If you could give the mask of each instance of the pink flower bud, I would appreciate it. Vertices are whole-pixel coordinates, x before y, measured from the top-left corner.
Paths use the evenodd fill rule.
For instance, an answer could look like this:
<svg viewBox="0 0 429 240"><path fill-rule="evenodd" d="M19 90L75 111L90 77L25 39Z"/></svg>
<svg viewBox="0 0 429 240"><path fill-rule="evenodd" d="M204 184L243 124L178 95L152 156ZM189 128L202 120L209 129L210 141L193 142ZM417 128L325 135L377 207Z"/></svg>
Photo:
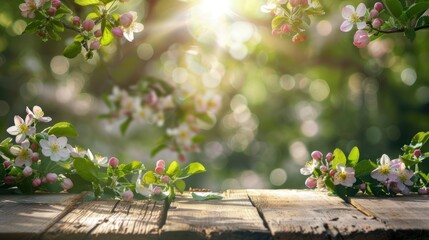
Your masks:
<svg viewBox="0 0 429 240"><path fill-rule="evenodd" d="M323 157L323 154L319 151L313 151L311 154L311 156L314 160L321 161Z"/></svg>
<svg viewBox="0 0 429 240"><path fill-rule="evenodd" d="M118 167L119 163L119 159L115 157L111 157L109 160L109 162L108 162L111 168L113 168L113 169Z"/></svg>
<svg viewBox="0 0 429 240"><path fill-rule="evenodd" d="M125 191L122 195L122 199L125 201L131 202L133 199L134 195L132 191L129 190Z"/></svg>
<svg viewBox="0 0 429 240"><path fill-rule="evenodd" d="M28 177L32 175L33 171L31 167L27 166L23 169L23 172L22 172L25 177Z"/></svg>
<svg viewBox="0 0 429 240"><path fill-rule="evenodd" d="M321 170L319 171L326 172L328 171L328 168L326 166L322 165L322 167L321 165L319 169Z"/></svg>
<svg viewBox="0 0 429 240"><path fill-rule="evenodd" d="M418 194L420 195L424 195L428 194L428 190L425 188L422 188L418 189Z"/></svg>
<svg viewBox="0 0 429 240"><path fill-rule="evenodd" d="M12 165L12 162L8 161L4 161L3 164L4 168L7 168Z"/></svg>
<svg viewBox="0 0 429 240"><path fill-rule="evenodd" d="M170 179L167 175L163 175L161 178L161 182L165 183L169 183Z"/></svg>
<svg viewBox="0 0 429 240"><path fill-rule="evenodd" d="M294 43L304 42L306 39L306 35L304 34L295 34L297 35L293 36L292 41Z"/></svg>
<svg viewBox="0 0 429 240"><path fill-rule="evenodd" d="M300 0L290 0L289 2L292 7L295 7L299 5L300 4Z"/></svg>
<svg viewBox="0 0 429 240"><path fill-rule="evenodd" d="M158 160L156 163L156 167L160 167L165 168L165 161L163 160Z"/></svg>
<svg viewBox="0 0 429 240"><path fill-rule="evenodd" d="M381 12L384 8L383 4L380 2L376 2L374 5L374 9L378 11L379 12Z"/></svg>
<svg viewBox="0 0 429 240"><path fill-rule="evenodd" d="M111 29L112 34L116 37L121 38L123 37L123 30L119 27L115 27Z"/></svg>
<svg viewBox="0 0 429 240"><path fill-rule="evenodd" d="M47 183L48 182L52 184L56 182L58 177L56 173L48 173L46 176Z"/></svg>
<svg viewBox="0 0 429 240"><path fill-rule="evenodd" d="M39 159L39 153L37 152L33 152L31 159L33 162L37 162Z"/></svg>
<svg viewBox="0 0 429 240"><path fill-rule="evenodd" d="M384 23L382 19L378 18L377 18L373 20L372 25L374 28L380 28L383 23Z"/></svg>
<svg viewBox="0 0 429 240"><path fill-rule="evenodd" d="M415 149L414 152L414 156L418 158L422 155L422 153L420 149Z"/></svg>
<svg viewBox="0 0 429 240"><path fill-rule="evenodd" d="M31 148L33 152L37 151L39 146L37 145L39 144L33 143L31 144Z"/></svg>
<svg viewBox="0 0 429 240"><path fill-rule="evenodd" d="M101 29L97 29L94 33L94 36L97 37L97 38L102 36L102 34Z"/></svg>
<svg viewBox="0 0 429 240"><path fill-rule="evenodd" d="M61 184L61 187L66 191L72 188L74 185L71 179L69 178L64 178Z"/></svg>
<svg viewBox="0 0 429 240"><path fill-rule="evenodd" d="M278 36L282 34L281 30L279 29L273 29L272 32L273 37L274 36Z"/></svg>
<svg viewBox="0 0 429 240"><path fill-rule="evenodd" d="M36 187L40 186L42 182L40 178L35 178L32 182L32 186L36 188Z"/></svg>
<svg viewBox="0 0 429 240"><path fill-rule="evenodd" d="M359 188L363 193L366 189L366 185L367 184L363 183L359 185Z"/></svg>
<svg viewBox="0 0 429 240"><path fill-rule="evenodd" d="M77 26L80 26L81 23L80 18L79 16L74 16L72 19L72 23Z"/></svg>
<svg viewBox="0 0 429 240"><path fill-rule="evenodd" d="M151 91L147 94L146 98L146 102L147 104L152 106L156 104L158 100L158 99L157 95L155 91Z"/></svg>
<svg viewBox="0 0 429 240"><path fill-rule="evenodd" d="M281 32L283 33L287 33L291 32L292 29L290 25L288 24L283 24L281 27Z"/></svg>
<svg viewBox="0 0 429 240"><path fill-rule="evenodd" d="M157 186L153 189L153 193L156 195L158 195L162 193L162 191L161 187Z"/></svg>
<svg viewBox="0 0 429 240"><path fill-rule="evenodd" d="M90 49L96 50L100 48L100 42L96 40L96 41L91 42L90 47Z"/></svg>
<svg viewBox="0 0 429 240"><path fill-rule="evenodd" d="M54 16L56 14L57 8L53 7L51 7L47 10L47 14L50 16Z"/></svg>
<svg viewBox="0 0 429 240"><path fill-rule="evenodd" d="M11 176L5 176L4 179L4 183L8 185L13 185L15 182L15 177Z"/></svg>
<svg viewBox="0 0 429 240"><path fill-rule="evenodd" d="M60 8L62 4L60 0L52 0L52 3L51 3L53 7L57 8L58 10L59 6Z"/></svg>
<svg viewBox="0 0 429 240"><path fill-rule="evenodd" d="M89 19L87 19L82 22L82 26L85 30L89 32L90 31L94 28L95 24L93 20Z"/></svg>
<svg viewBox="0 0 429 240"><path fill-rule="evenodd" d="M302 6L307 6L308 4L308 0L301 0L300 3Z"/></svg>
<svg viewBox="0 0 429 240"><path fill-rule="evenodd" d="M372 19L376 18L379 14L379 12L377 10L373 9L370 11L370 18Z"/></svg>
<svg viewBox="0 0 429 240"><path fill-rule="evenodd" d="M370 40L369 36L367 31L362 30L359 30L355 33L354 37L354 41L353 43L356 47L361 48L365 47L369 44Z"/></svg>
<svg viewBox="0 0 429 240"><path fill-rule="evenodd" d="M333 154L330 152L326 154L326 160L328 163L332 161L333 159Z"/></svg>
<svg viewBox="0 0 429 240"><path fill-rule="evenodd" d="M316 187L317 185L317 181L316 179L312 177L308 177L305 182L305 185L309 188L311 189Z"/></svg>
<svg viewBox="0 0 429 240"><path fill-rule="evenodd" d="M126 28L128 28L131 24L133 21L133 17L131 13L125 13L120 16L119 21L120 25L121 25Z"/></svg>
<svg viewBox="0 0 429 240"><path fill-rule="evenodd" d="M156 173L161 175L162 174L164 173L164 168L160 166L157 166L155 169L155 171Z"/></svg>
<svg viewBox="0 0 429 240"><path fill-rule="evenodd" d="M333 177L335 177L333 176L337 173L336 172L335 170L330 170L329 175Z"/></svg>

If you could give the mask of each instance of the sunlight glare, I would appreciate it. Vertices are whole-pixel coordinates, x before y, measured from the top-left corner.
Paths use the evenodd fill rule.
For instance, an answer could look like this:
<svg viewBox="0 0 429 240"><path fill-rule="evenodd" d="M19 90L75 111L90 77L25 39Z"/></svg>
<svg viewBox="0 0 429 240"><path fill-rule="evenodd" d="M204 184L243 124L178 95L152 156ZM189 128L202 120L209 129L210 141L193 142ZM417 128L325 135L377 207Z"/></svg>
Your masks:
<svg viewBox="0 0 429 240"><path fill-rule="evenodd" d="M227 15L230 11L230 1L228 0L202 0L198 7L202 14L206 16L209 20L215 21L220 17Z"/></svg>

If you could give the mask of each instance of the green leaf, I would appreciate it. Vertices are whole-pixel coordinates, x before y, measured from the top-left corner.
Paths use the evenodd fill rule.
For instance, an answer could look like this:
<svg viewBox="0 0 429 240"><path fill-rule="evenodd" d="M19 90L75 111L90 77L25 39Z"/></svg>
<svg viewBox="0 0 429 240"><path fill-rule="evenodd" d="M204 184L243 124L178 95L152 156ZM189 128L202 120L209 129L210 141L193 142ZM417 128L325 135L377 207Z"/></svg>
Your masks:
<svg viewBox="0 0 429 240"><path fill-rule="evenodd" d="M85 39L83 35L79 34L75 36L73 40L75 42L79 43L83 41L85 40L83 39Z"/></svg>
<svg viewBox="0 0 429 240"><path fill-rule="evenodd" d="M101 45L106 46L108 45L113 41L114 37L112 33L111 34L111 29L109 27L105 27L100 41Z"/></svg>
<svg viewBox="0 0 429 240"><path fill-rule="evenodd" d="M205 137L202 135L196 135L196 136L192 138L192 142L195 143L200 143L205 141Z"/></svg>
<svg viewBox="0 0 429 240"><path fill-rule="evenodd" d="M92 191L92 182L86 180L81 177L80 175L76 174L71 174L66 176L69 178L70 178L73 183L73 187L72 188L67 190L67 192L72 193L80 193L86 191Z"/></svg>
<svg viewBox="0 0 429 240"><path fill-rule="evenodd" d="M86 19L90 19L94 20L99 18L101 16L96 12L92 12L88 14L86 18Z"/></svg>
<svg viewBox="0 0 429 240"><path fill-rule="evenodd" d="M201 173L206 171L205 167L200 163L198 162L195 162L191 163L183 169L184 178L195 174Z"/></svg>
<svg viewBox="0 0 429 240"><path fill-rule="evenodd" d="M34 193L35 190L33 186L32 185L32 179L29 177L27 177L23 179L23 181L17 183L17 186L22 193L26 194L30 194ZM51 185L50 183L49 185Z"/></svg>
<svg viewBox="0 0 429 240"><path fill-rule="evenodd" d="M129 117L120 125L120 130L122 135L126 135L125 134L129 126L132 121L132 119L133 118Z"/></svg>
<svg viewBox="0 0 429 240"><path fill-rule="evenodd" d="M141 162L137 161L132 161L132 162L127 164L123 169L123 170L127 171L140 170L144 170L140 168L144 167L143 168L145 167L143 166Z"/></svg>
<svg viewBox="0 0 429 240"><path fill-rule="evenodd" d="M403 11L403 8L401 2L398 0L383 0L384 5L390 14L393 16L397 19L400 17Z"/></svg>
<svg viewBox="0 0 429 240"><path fill-rule="evenodd" d="M166 172L166 176L167 174L169 177L173 177L179 175L180 171L180 166L177 161L173 161L169 166Z"/></svg>
<svg viewBox="0 0 429 240"><path fill-rule="evenodd" d="M347 161L347 160L344 153L341 149L337 148L336 148L333 153L334 158L333 161L332 169L335 170L338 164L342 164L346 165Z"/></svg>
<svg viewBox="0 0 429 240"><path fill-rule="evenodd" d="M371 176L370 175L373 170L377 168L377 164L369 160L363 160L356 164L355 168L354 166L355 173L355 177L360 179L366 182L372 181L373 180Z"/></svg>
<svg viewBox="0 0 429 240"><path fill-rule="evenodd" d="M96 165L90 160L86 158L77 158L73 160L73 165L76 170L77 174L85 180L91 182L99 183L98 182L98 169Z"/></svg>
<svg viewBox="0 0 429 240"><path fill-rule="evenodd" d="M10 147L4 146L0 146L0 152L2 152L6 157L10 158L14 158L17 157L13 155L10 151Z"/></svg>
<svg viewBox="0 0 429 240"><path fill-rule="evenodd" d="M25 29L24 32L28 32L33 33L37 31L35 30L38 30L42 23L41 21L35 20L37 21L33 21L28 24Z"/></svg>
<svg viewBox="0 0 429 240"><path fill-rule="evenodd" d="M153 171L149 171L144 174L143 179L144 183L149 184L157 183L156 182L157 179Z"/></svg>
<svg viewBox="0 0 429 240"><path fill-rule="evenodd" d="M219 200L223 199L224 196L220 194L217 194L209 192L197 193L198 192L193 192L191 193L193 200L199 201L214 200Z"/></svg>
<svg viewBox="0 0 429 240"><path fill-rule="evenodd" d="M55 31L60 32L64 32L64 26L62 22L58 20L54 20L52 21L51 22L52 26Z"/></svg>
<svg viewBox="0 0 429 240"><path fill-rule="evenodd" d="M332 177L327 177L325 181L325 185L328 190L333 193L335 192L335 185L333 184Z"/></svg>
<svg viewBox="0 0 429 240"><path fill-rule="evenodd" d="M185 191L186 185L185 181L180 179L179 179L175 181L174 184L174 185L179 192L182 193Z"/></svg>
<svg viewBox="0 0 429 240"><path fill-rule="evenodd" d="M56 14L56 15L61 14L71 14L73 13L68 7L63 4L60 6L61 7L57 9Z"/></svg>
<svg viewBox="0 0 429 240"><path fill-rule="evenodd" d="M429 2L421 2L419 3L415 3L413 4L407 9L406 14L408 17L410 19L416 16L419 16L425 11L429 8Z"/></svg>
<svg viewBox="0 0 429 240"><path fill-rule="evenodd" d="M81 6L85 6L94 5L103 4L98 0L74 0L75 3Z"/></svg>
<svg viewBox="0 0 429 240"><path fill-rule="evenodd" d="M8 146L9 144L10 143L11 143L13 139L10 137L7 138L0 143L0 146Z"/></svg>
<svg viewBox="0 0 429 240"><path fill-rule="evenodd" d="M429 25L429 16L423 16L419 18L416 24L416 27L420 27Z"/></svg>
<svg viewBox="0 0 429 240"><path fill-rule="evenodd" d="M201 114L196 114L195 116L199 119L208 124L210 124L210 125L215 123L215 121L209 114L205 113Z"/></svg>
<svg viewBox="0 0 429 240"><path fill-rule="evenodd" d="M358 147L354 146L356 147L353 147L348 157L347 166L353 167L358 163L360 155Z"/></svg>
<svg viewBox="0 0 429 240"><path fill-rule="evenodd" d="M61 39L60 35L57 35L59 34L55 32L54 28L55 27L51 25L50 27L49 24L46 28L48 34L50 38L56 41L62 40Z"/></svg>
<svg viewBox="0 0 429 240"><path fill-rule="evenodd" d="M283 24L288 23L288 18L284 16L277 16L273 18L272 21L271 26L272 24L272 29L279 29Z"/></svg>
<svg viewBox="0 0 429 240"><path fill-rule="evenodd" d="M48 132L49 135L54 135L58 137L63 136L74 137L78 136L78 134L74 127L71 123L65 122L59 122L50 128Z"/></svg>
<svg viewBox="0 0 429 240"><path fill-rule="evenodd" d="M164 149L168 147L167 146L166 144L161 144L157 146L151 150L150 156L153 157L158 153Z"/></svg>
<svg viewBox="0 0 429 240"><path fill-rule="evenodd" d="M406 28L404 32L405 36L411 41L414 41L416 34L414 28L410 27L412 28Z"/></svg>
<svg viewBox="0 0 429 240"><path fill-rule="evenodd" d="M77 55L81 53L82 47L80 43L78 42L73 42L66 47L63 52L63 55L68 58L73 58L77 56Z"/></svg>

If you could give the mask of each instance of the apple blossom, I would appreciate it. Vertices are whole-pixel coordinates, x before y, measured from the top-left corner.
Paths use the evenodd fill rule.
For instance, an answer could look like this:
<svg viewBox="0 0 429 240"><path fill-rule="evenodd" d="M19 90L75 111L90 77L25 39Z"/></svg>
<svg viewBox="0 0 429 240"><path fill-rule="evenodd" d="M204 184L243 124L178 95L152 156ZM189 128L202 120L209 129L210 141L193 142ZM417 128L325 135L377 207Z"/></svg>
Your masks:
<svg viewBox="0 0 429 240"><path fill-rule="evenodd" d="M58 177L59 176L55 173L49 173L46 175L46 179L48 183L52 184L56 182Z"/></svg>
<svg viewBox="0 0 429 240"><path fill-rule="evenodd" d="M383 23L384 23L382 19L378 18L375 18L372 23L372 26L375 28L380 28Z"/></svg>
<svg viewBox="0 0 429 240"><path fill-rule="evenodd" d="M379 166L371 172L371 177L379 181L380 182L386 182L386 180L391 180L396 181L398 177L398 173L396 170L397 166L392 164L389 157L385 154L384 153L380 159L380 166Z"/></svg>
<svg viewBox="0 0 429 240"><path fill-rule="evenodd" d="M333 154L330 152L329 151L326 155L326 157L325 157L327 162L329 163L330 162L333 160Z"/></svg>
<svg viewBox="0 0 429 240"><path fill-rule="evenodd" d="M300 169L300 173L303 175L311 175L313 172L316 166L318 166L318 162L314 160L310 160L312 161L308 161L305 165L305 167Z"/></svg>
<svg viewBox="0 0 429 240"><path fill-rule="evenodd" d="M125 201L131 202L133 199L134 195L132 191L129 190L125 191L122 195L122 199Z"/></svg>
<svg viewBox="0 0 429 240"><path fill-rule="evenodd" d="M26 137L34 134L36 130L35 127L31 126L33 124L34 120L32 116L28 114L25 119L25 121L19 116L15 116L14 118L14 122L15 126L12 126L7 129L7 132L12 135L16 135L15 139L16 143L20 143L24 141Z"/></svg>
<svg viewBox="0 0 429 240"><path fill-rule="evenodd" d="M59 0L52 0L51 5L52 3L52 6L58 9L60 6L61 8L62 2Z"/></svg>
<svg viewBox="0 0 429 240"><path fill-rule="evenodd" d="M16 156L14 163L15 166L23 166L23 165L27 166L31 166L32 162L33 151L29 148L30 144L29 140L27 139L21 143L21 146L17 146L17 145L11 147L10 150L11 153Z"/></svg>
<svg viewBox="0 0 429 240"><path fill-rule="evenodd" d="M32 186L36 188L36 187L40 186L42 182L40 178L35 178L32 182Z"/></svg>
<svg viewBox="0 0 429 240"><path fill-rule="evenodd" d="M99 166L104 167L108 167L109 163L109 158L107 157L102 156L98 154L93 154L89 148L86 153L86 154L91 161Z"/></svg>
<svg viewBox="0 0 429 240"><path fill-rule="evenodd" d="M355 170L353 168L349 167L347 167L343 164L337 164L337 171L334 176L334 184L336 185L340 184L347 187L352 187L355 182L356 182L355 174Z"/></svg>
<svg viewBox="0 0 429 240"><path fill-rule="evenodd" d="M133 11L131 11L127 13L132 16L132 18L131 23L127 26L122 26L123 34L125 38L126 39L131 42L134 40L134 32L138 33L139 32L143 31L144 27L143 24L136 22L137 18L137 12Z"/></svg>
<svg viewBox="0 0 429 240"><path fill-rule="evenodd" d="M284 33L288 33L292 31L292 27L288 24L283 24L281 27L281 32Z"/></svg>
<svg viewBox="0 0 429 240"><path fill-rule="evenodd" d="M50 7L47 12L48 15L53 16L56 14L57 8L53 7Z"/></svg>
<svg viewBox="0 0 429 240"><path fill-rule="evenodd" d="M119 164L119 159L115 157L111 157L109 160L109 166L112 168L117 168Z"/></svg>
<svg viewBox="0 0 429 240"><path fill-rule="evenodd" d="M367 31L363 30L358 30L355 34L353 43L356 47L361 48L365 47L369 44L370 40L370 38Z"/></svg>
<svg viewBox="0 0 429 240"><path fill-rule="evenodd" d="M369 15L371 19L372 19L376 18L379 14L379 12L377 10L373 9L370 11L370 15Z"/></svg>
<svg viewBox="0 0 429 240"><path fill-rule="evenodd" d="M90 31L94 28L95 24L93 20L91 19L86 19L82 22L82 26L84 30L89 32Z"/></svg>
<svg viewBox="0 0 429 240"><path fill-rule="evenodd" d="M279 16L283 16L285 13L284 9L279 5L286 4L287 2L287 0L276 0L275 2L271 1L268 1L265 5L261 6L260 10L265 13L268 13Z"/></svg>
<svg viewBox="0 0 429 240"><path fill-rule="evenodd" d="M6 169L13 164L11 163L13 162L8 161L4 161L3 164L4 168Z"/></svg>
<svg viewBox="0 0 429 240"><path fill-rule="evenodd" d="M384 8L384 7L383 3L379 2L376 2L374 5L374 9L378 11L379 12L381 12Z"/></svg>
<svg viewBox="0 0 429 240"><path fill-rule="evenodd" d="M33 152L33 154L31 158L31 159L33 162L37 162L39 159L39 153L37 152Z"/></svg>
<svg viewBox="0 0 429 240"><path fill-rule="evenodd" d="M314 160L321 161L323 157L323 154L319 151L313 151L311 154L311 155Z"/></svg>
<svg viewBox="0 0 429 240"><path fill-rule="evenodd" d="M134 112L133 113L133 118L142 123L150 123L152 120L153 116L153 112L152 108L148 106L144 106L138 105Z"/></svg>
<svg viewBox="0 0 429 240"><path fill-rule="evenodd" d="M74 185L71 179L69 178L64 178L61 183L61 187L66 191L72 188L73 188Z"/></svg>
<svg viewBox="0 0 429 240"><path fill-rule="evenodd" d="M162 192L162 188L158 186L157 186L153 188L153 194L156 195L160 195Z"/></svg>
<svg viewBox="0 0 429 240"><path fill-rule="evenodd" d="M19 6L19 8L21 11L22 16L27 18L31 18L31 19L35 17L35 12L45 4L46 0L25 0L25 3L21 3Z"/></svg>
<svg viewBox="0 0 429 240"><path fill-rule="evenodd" d="M342 10L342 16L345 20L343 22L340 27L340 30L344 32L349 32L352 28L355 23L358 29L358 30L363 29L366 27L366 23L364 17L366 13L367 9L364 3L360 3L355 10L354 6L350 5L345 6Z"/></svg>
<svg viewBox="0 0 429 240"><path fill-rule="evenodd" d="M308 177L305 182L305 184L308 188L312 188L311 189L316 187L317 185L317 179L316 179L312 177Z"/></svg>
<svg viewBox="0 0 429 240"><path fill-rule="evenodd" d="M133 16L130 12L122 14L119 18L119 21L120 25L126 28L128 28L131 24L133 21Z"/></svg>
<svg viewBox="0 0 429 240"><path fill-rule="evenodd" d="M57 138L57 137L53 135L49 135L48 140L44 139L40 140L40 144L42 148L42 152L44 156L49 157L53 161L65 160L69 158L70 156L70 151L66 148L67 146L67 138L65 137L61 137Z"/></svg>
<svg viewBox="0 0 429 240"><path fill-rule="evenodd" d="M43 112L42 108L36 105L36 106L33 107L32 112L27 106L26 109L27 114L31 115L34 119L40 122L49 122L53 119L50 117L44 116L44 112Z"/></svg>
<svg viewBox="0 0 429 240"><path fill-rule="evenodd" d="M28 177L32 175L33 171L31 167L27 166L23 169L23 172L22 172L25 177Z"/></svg>
<svg viewBox="0 0 429 240"><path fill-rule="evenodd" d="M398 189L402 192L406 187L407 186L411 186L413 185L413 181L412 183L411 179L414 175L414 174L411 170L407 169L406 168L405 164L399 159L392 160L392 166L398 166L397 170L398 172L397 185Z"/></svg>
<svg viewBox="0 0 429 240"><path fill-rule="evenodd" d="M165 183L169 183L170 179L169 176L165 175L164 175L160 178L161 180L161 182Z"/></svg>
<svg viewBox="0 0 429 240"><path fill-rule="evenodd" d="M415 149L413 154L414 154L415 157L418 158L422 155L422 151L419 149Z"/></svg>
<svg viewBox="0 0 429 240"><path fill-rule="evenodd" d="M112 34L116 37L121 38L123 37L123 32L122 28L118 27L115 27L111 29Z"/></svg>
<svg viewBox="0 0 429 240"><path fill-rule="evenodd" d="M96 41L91 42L90 47L90 49L96 50L100 48L101 45L99 41L98 40L94 40Z"/></svg>

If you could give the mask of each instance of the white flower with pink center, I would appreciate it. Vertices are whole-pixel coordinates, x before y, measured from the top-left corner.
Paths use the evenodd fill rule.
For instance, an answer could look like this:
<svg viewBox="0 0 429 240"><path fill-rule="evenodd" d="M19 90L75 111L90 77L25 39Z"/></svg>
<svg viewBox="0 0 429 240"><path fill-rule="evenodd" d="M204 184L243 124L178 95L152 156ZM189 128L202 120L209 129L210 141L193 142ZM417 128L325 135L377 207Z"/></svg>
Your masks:
<svg viewBox="0 0 429 240"><path fill-rule="evenodd" d="M44 156L49 157L53 161L65 160L69 158L70 156L70 152L67 148L67 138L65 137L61 137L57 138L56 136L52 135L50 135L47 140L44 139L40 140L40 145L42 148L42 152Z"/></svg>
<svg viewBox="0 0 429 240"><path fill-rule="evenodd" d="M34 121L34 120L32 116L28 114L25 119L25 121L19 116L15 116L14 118L14 122L15 126L12 126L7 129L7 132L12 135L16 135L16 143L20 143L24 141L26 137L31 135L35 133L36 131L35 127L31 126Z"/></svg>
<svg viewBox="0 0 429 240"><path fill-rule="evenodd" d="M151 108L148 106L144 106L138 105L136 110L133 113L133 118L139 122L144 123L151 123L153 118L153 113L152 108Z"/></svg>
<svg viewBox="0 0 429 240"><path fill-rule="evenodd" d="M343 164L337 164L337 171L334 176L334 184L336 185L340 184L347 187L352 187L353 185L356 181L355 174L355 170L351 167L347 167Z"/></svg>
<svg viewBox="0 0 429 240"><path fill-rule="evenodd" d="M178 127L173 129L167 129L167 135L175 137L176 141L181 145L187 147L191 147L192 145L192 139L195 137L196 133L186 124L182 124Z"/></svg>
<svg viewBox="0 0 429 240"><path fill-rule="evenodd" d="M137 33L143 31L144 27L143 24L136 22L137 18L137 12L133 11L131 11L126 14L130 14L132 18L131 23L125 25L127 26L121 26L121 27L123 31L123 35L125 38L126 39L131 42L134 40L134 33Z"/></svg>
<svg viewBox="0 0 429 240"><path fill-rule="evenodd" d="M10 148L10 152L17 157L15 158L14 162L15 166L23 166L23 165L27 166L31 166L32 162L33 151L30 148L30 143L28 139L25 139L21 144L21 146L13 146Z"/></svg>
<svg viewBox="0 0 429 240"><path fill-rule="evenodd" d="M366 27L365 16L367 9L364 3L360 3L355 10L354 6L350 5L345 6L342 10L342 16L345 20L343 22L340 27L340 30L344 32L348 32L352 29L354 24L356 24L358 30L364 29Z"/></svg>
<svg viewBox="0 0 429 240"><path fill-rule="evenodd" d="M303 175L310 175L312 174L314 170L319 164L317 161L314 160L310 160L312 161L308 161L305 165L303 169L302 167L300 170L300 173Z"/></svg>
<svg viewBox="0 0 429 240"><path fill-rule="evenodd" d="M397 188L402 192L408 187L406 186L411 186L414 184L411 180L411 179L414 175L414 174L410 169L406 169L406 167L404 163L399 159L396 159L391 161L392 165L397 166L398 166L397 171L398 175L397 182Z"/></svg>
<svg viewBox="0 0 429 240"><path fill-rule="evenodd" d="M41 122L49 122L53 119L50 117L44 116L44 112L43 112L42 108L36 105L36 106L33 107L32 112L27 106L26 109L27 114L31 115L33 118Z"/></svg>
<svg viewBox="0 0 429 240"><path fill-rule="evenodd" d="M283 16L284 14L284 10L280 5L286 4L289 1L287 0L277 0L271 1L273 0L269 1L265 4L266 5L261 6L260 10L265 13L271 13L278 16Z"/></svg>

